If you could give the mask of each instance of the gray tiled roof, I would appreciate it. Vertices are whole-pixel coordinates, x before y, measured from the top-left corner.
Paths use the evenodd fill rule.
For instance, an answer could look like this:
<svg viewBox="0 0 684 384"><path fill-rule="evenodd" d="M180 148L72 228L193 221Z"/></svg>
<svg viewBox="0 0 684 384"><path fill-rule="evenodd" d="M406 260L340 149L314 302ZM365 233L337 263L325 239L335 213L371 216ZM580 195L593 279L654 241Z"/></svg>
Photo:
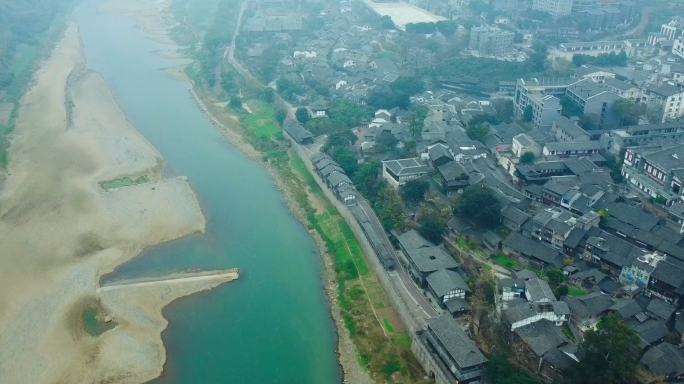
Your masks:
<svg viewBox="0 0 684 384"><path fill-rule="evenodd" d="M656 152L645 155L644 158L648 161L662 168L666 171L668 171L674 168L680 168L684 167L684 144L664 149Z"/></svg>
<svg viewBox="0 0 684 384"><path fill-rule="evenodd" d="M677 87L667 84L662 84L664 85L648 87L648 91L667 97L672 96L681 92Z"/></svg>
<svg viewBox="0 0 684 384"><path fill-rule="evenodd" d="M544 319L516 329L515 332L523 341L528 346L532 349L537 356L542 356L548 352L561 346L569 344L571 343L558 327L554 325L551 321Z"/></svg>
<svg viewBox="0 0 684 384"><path fill-rule="evenodd" d="M637 334L644 342L648 344L652 344L666 337L669 333L667 327L663 321L650 320L635 326L634 330Z"/></svg>
<svg viewBox="0 0 684 384"><path fill-rule="evenodd" d="M463 166L459 162L452 161L438 167L438 171L447 182L454 180L459 179L465 175L466 171Z"/></svg>
<svg viewBox="0 0 684 384"><path fill-rule="evenodd" d="M327 179L329 183L333 186L338 186L339 184L346 183L351 185L353 184L351 180L343 173L335 172L337 173L331 173L328 177Z"/></svg>
<svg viewBox="0 0 684 384"><path fill-rule="evenodd" d="M607 207L610 217L612 217L623 222L645 231L650 231L661 220L657 217L649 214L638 208L628 206L627 204L621 203L612 203Z"/></svg>
<svg viewBox="0 0 684 384"><path fill-rule="evenodd" d="M407 250L423 248L424 247L433 247L436 245L421 236L417 231L412 229L401 235L397 237L403 248Z"/></svg>
<svg viewBox="0 0 684 384"><path fill-rule="evenodd" d="M530 218L530 216L511 205L510 205L505 208L501 211L501 216L519 225L521 225Z"/></svg>
<svg viewBox="0 0 684 384"><path fill-rule="evenodd" d="M412 158L410 159L392 160L383 162L386 167L393 173L396 175L402 175L425 174L430 169L424 164L419 162L417 158Z"/></svg>
<svg viewBox="0 0 684 384"><path fill-rule="evenodd" d="M437 296L441 297L451 291L458 289L469 291L471 290L461 276L456 272L444 269L441 269L429 275L426 279L429 285Z"/></svg>
<svg viewBox="0 0 684 384"><path fill-rule="evenodd" d="M659 262L652 274L651 277L659 280L677 289L681 288L684 283L684 262L678 260L673 258L669 258L660 262Z"/></svg>
<svg viewBox="0 0 684 384"><path fill-rule="evenodd" d="M408 256L415 264L421 273L436 271L440 269L454 269L458 267L458 265L452 257L440 246L433 247L430 247L408 250Z"/></svg>
<svg viewBox="0 0 684 384"><path fill-rule="evenodd" d="M460 311L464 309L468 310L470 307L469 303L464 299L458 297L454 297L446 301L445 304L447 308L451 313L455 313Z"/></svg>
<svg viewBox="0 0 684 384"><path fill-rule="evenodd" d="M485 363L487 360L473 342L463 331L449 314L444 314L438 317L428 320L428 325L438 339L461 369L474 366Z"/></svg>
<svg viewBox="0 0 684 384"><path fill-rule="evenodd" d="M586 319L593 316L595 317L600 315L606 311L614 304L611 297L601 292L594 292L582 297L573 298L571 297L564 297L563 300L566 301L573 314L575 314L581 319Z"/></svg>
<svg viewBox="0 0 684 384"><path fill-rule="evenodd" d="M644 311L642 309L635 300L623 300L613 305L609 308L610 310L617 311L624 320Z"/></svg>
<svg viewBox="0 0 684 384"><path fill-rule="evenodd" d="M608 78L605 80L605 84L609 86L613 87L622 91L626 91L633 88L636 88L636 86L624 81L612 78Z"/></svg>
<svg viewBox="0 0 684 384"><path fill-rule="evenodd" d="M640 363L644 365L654 374L658 376L673 377L677 377L684 374L684 352L676 346L668 343L662 343L662 344L652 347L646 351L640 360Z"/></svg>
<svg viewBox="0 0 684 384"><path fill-rule="evenodd" d="M582 142L549 142L545 144L546 149L551 152L556 151L567 151L590 150L597 150L602 149L601 143L597 141L586 141Z"/></svg>
<svg viewBox="0 0 684 384"><path fill-rule="evenodd" d="M428 154L431 160L434 161L440 158L445 157L453 161L453 157L449 151L448 149L449 148L438 144L433 146L428 150Z"/></svg>
<svg viewBox="0 0 684 384"><path fill-rule="evenodd" d="M514 232L503 241L503 245L523 255L533 257L548 264L558 267L562 267L562 259L557 251L547 246L542 243L526 237L516 232Z"/></svg>
<svg viewBox="0 0 684 384"><path fill-rule="evenodd" d="M537 277L528 279L526 286L526 295L530 295L529 296L528 300L535 302L545 299L549 301L556 301L555 296L549 285L546 281L542 280Z"/></svg>
<svg viewBox="0 0 684 384"><path fill-rule="evenodd" d="M587 136L589 135L585 130L571 122L570 120L560 114L556 117L555 122L558 128L566 132L574 138L582 136Z"/></svg>
<svg viewBox="0 0 684 384"><path fill-rule="evenodd" d="M648 305L646 309L651 313L655 315L664 321L668 321L671 316L675 312L676 308L668 304L663 301L658 299L653 299Z"/></svg>

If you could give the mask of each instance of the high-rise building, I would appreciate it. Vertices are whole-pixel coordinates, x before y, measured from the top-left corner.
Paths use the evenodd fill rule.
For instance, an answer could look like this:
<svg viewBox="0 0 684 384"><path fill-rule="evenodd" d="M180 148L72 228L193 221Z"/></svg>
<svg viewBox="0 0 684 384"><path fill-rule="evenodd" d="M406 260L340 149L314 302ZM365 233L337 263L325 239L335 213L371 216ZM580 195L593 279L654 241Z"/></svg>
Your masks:
<svg viewBox="0 0 684 384"><path fill-rule="evenodd" d="M477 51L482 55L501 55L510 51L513 43L515 34L512 32L489 26L472 27L470 38L469 48Z"/></svg>
<svg viewBox="0 0 684 384"><path fill-rule="evenodd" d="M556 20L561 17L570 15L572 11L573 0L534 0L532 9L548 13Z"/></svg>

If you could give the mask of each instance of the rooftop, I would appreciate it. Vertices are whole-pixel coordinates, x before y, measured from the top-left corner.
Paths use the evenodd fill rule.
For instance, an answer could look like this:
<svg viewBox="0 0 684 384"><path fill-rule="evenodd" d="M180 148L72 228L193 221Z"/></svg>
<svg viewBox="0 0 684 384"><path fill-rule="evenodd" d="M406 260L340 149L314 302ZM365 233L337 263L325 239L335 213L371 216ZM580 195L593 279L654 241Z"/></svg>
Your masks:
<svg viewBox="0 0 684 384"><path fill-rule="evenodd" d="M450 270L442 269L428 275L427 280L428 284L437 296L441 297L454 290L460 289L469 292L470 289L459 273Z"/></svg>
<svg viewBox="0 0 684 384"><path fill-rule="evenodd" d="M396 160L386 161L382 162L386 168L393 173L398 176L410 175L419 174L425 174L429 169L429 167L418 160L418 158L411 158L407 159Z"/></svg>
<svg viewBox="0 0 684 384"><path fill-rule="evenodd" d="M559 347L571 344L571 343L559 328L554 325L551 321L544 319L516 329L515 332L537 356L542 356L548 352Z"/></svg>
<svg viewBox="0 0 684 384"><path fill-rule="evenodd" d="M442 269L454 269L458 267L458 265L454 259L440 246L433 247L430 247L408 250L408 256L413 262L419 270L421 272L433 272Z"/></svg>
<svg viewBox="0 0 684 384"><path fill-rule="evenodd" d="M485 363L487 360L473 342L463 331L450 314L444 314L438 317L428 320L428 326L446 350L446 351L461 368L471 367Z"/></svg>

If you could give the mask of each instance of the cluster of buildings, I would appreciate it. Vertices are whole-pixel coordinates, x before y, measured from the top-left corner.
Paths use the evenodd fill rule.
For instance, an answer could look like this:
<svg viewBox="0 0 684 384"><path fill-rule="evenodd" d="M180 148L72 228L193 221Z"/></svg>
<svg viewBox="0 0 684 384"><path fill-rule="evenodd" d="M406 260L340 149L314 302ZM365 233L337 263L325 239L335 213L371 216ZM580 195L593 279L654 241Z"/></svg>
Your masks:
<svg viewBox="0 0 684 384"><path fill-rule="evenodd" d="M425 180L445 201L474 185L490 188L501 207L502 232L480 231L465 218L455 217L448 223L450 235L474 238L491 252L513 260L519 269L497 283L497 313L507 340L518 349L522 364L549 380L557 380L582 357L577 347L585 332L595 328L605 315L616 312L639 336L640 364L654 374L675 380L684 374L684 352L666 341L684 334L684 314L677 311L684 302L684 126L678 121L684 114L684 65L658 63L658 77L641 82L629 81L612 70L589 65L576 68L571 77L520 79L495 85L474 77L436 79L441 89L411 96L411 105L424 105L429 110L420 133L411 129L405 109L378 109L371 120L354 129L358 161L382 160L382 178L395 189L414 179ZM271 35L290 48L278 65L281 77L328 89L330 99L344 98L365 106L370 92L388 87L407 73L410 60L379 52L382 42L396 41L396 33L363 26L346 1L323 6L326 27L305 39L284 32L284 27ZM435 374L444 382L475 382L481 378L486 361L458 317L469 311L469 277L443 247L432 243L413 231L393 233L408 274L442 313L418 331L412 348L421 362L440 369ZM532 6L555 17L602 17L598 30L629 22L635 5L629 1L612 2L535 0ZM343 169L329 156L317 155L312 158L314 169L337 199L355 212L360 197ZM517 118L531 117L529 124L507 123L489 125L486 136L477 141L467 137L466 126L480 115L496 115L498 105L488 99L493 94L510 96ZM483 26L472 29L469 47L484 56L506 55L513 43L513 33L497 27ZM650 40L561 44L559 50L573 53L627 52L631 57L653 46ZM614 107L623 98L646 106L638 125L622 126ZM372 225L359 221L387 270L396 267L395 259ZM546 281L531 271L562 270L574 294L558 296ZM301 124L288 120L283 127L289 137L301 144L312 144L314 137ZM565 118L560 112L569 105L594 122L594 130L579 127L579 118ZM327 116L326 103L315 103L310 95L298 95L314 117ZM655 44L676 40L683 35L673 19L674 30L663 29ZM619 170L626 183L614 183L616 167L611 158L624 154L624 163ZM513 7L514 0L494 1L501 7ZM536 160L522 164L521 157L531 152ZM394 138L392 149L383 145L388 134ZM255 13L255 18L277 13Z"/></svg>
<svg viewBox="0 0 684 384"><path fill-rule="evenodd" d="M532 9L548 13L555 20L565 17L574 16L581 20L588 22L589 29L596 31L608 29L614 29L621 25L629 25L635 18L639 10L636 2L628 0L618 1L578 0L533 0Z"/></svg>
<svg viewBox="0 0 684 384"><path fill-rule="evenodd" d="M476 51L483 56L498 56L503 55L511 51L515 37L515 33L495 26L482 26L478 27L473 27L470 33L469 48Z"/></svg>
<svg viewBox="0 0 684 384"><path fill-rule="evenodd" d="M591 119L597 129L619 129L619 117L613 110L615 103L625 98L646 106L646 115L652 123L663 123L684 117L684 89L678 81L662 78L660 84L644 84L640 87L630 82L618 79L612 70L587 65L574 69L574 77L560 78L546 78L518 79L514 96L517 116L524 117L526 107L532 110L531 124L536 128L547 131L551 129L562 109L561 101L564 100L581 111L583 116ZM669 74L670 78L678 77L680 70L679 66L671 66L672 70Z"/></svg>

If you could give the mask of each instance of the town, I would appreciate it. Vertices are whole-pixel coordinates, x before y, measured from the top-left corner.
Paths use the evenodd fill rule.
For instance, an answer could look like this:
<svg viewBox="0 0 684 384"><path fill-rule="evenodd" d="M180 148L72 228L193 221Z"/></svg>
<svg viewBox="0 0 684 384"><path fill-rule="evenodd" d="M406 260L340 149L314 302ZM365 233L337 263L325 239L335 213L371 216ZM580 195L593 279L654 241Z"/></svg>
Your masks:
<svg viewBox="0 0 684 384"><path fill-rule="evenodd" d="M208 82L229 97L228 109L242 110L240 78L249 76L264 87L262 99L280 106L276 114L287 139L371 254L373 266L412 338L411 349L429 379L437 383L638 382L673 382L684 379L684 134L684 13L678 2L623 0L419 0L407 2L359 0L252 0L244 3L233 46L226 51L234 66L217 73L205 72Z"/></svg>

